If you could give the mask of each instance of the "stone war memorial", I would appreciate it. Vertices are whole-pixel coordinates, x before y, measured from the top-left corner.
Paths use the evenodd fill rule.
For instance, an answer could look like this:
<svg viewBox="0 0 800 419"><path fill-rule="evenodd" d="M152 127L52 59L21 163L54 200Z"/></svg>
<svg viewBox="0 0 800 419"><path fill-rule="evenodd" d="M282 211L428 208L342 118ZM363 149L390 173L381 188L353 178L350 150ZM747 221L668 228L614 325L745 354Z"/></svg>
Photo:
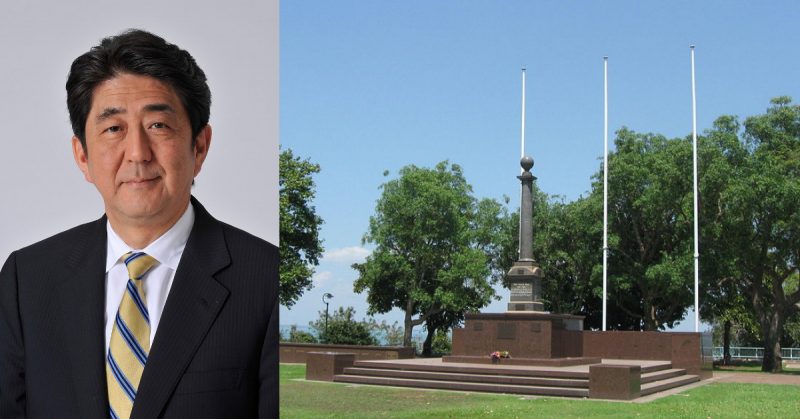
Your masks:
<svg viewBox="0 0 800 419"><path fill-rule="evenodd" d="M366 360L345 352L314 353L314 362L307 365L307 378L352 383L504 393L630 400L662 391L691 384L711 377L711 336L689 332L584 331L584 317L565 313L551 313L544 310L542 284L547 270L536 263L533 253L533 211L532 188L535 177L531 172L534 164L532 157L524 157L521 161L523 172L518 178L522 185L519 248L519 257L507 274L510 294L506 313L466 313L464 326L453 330L451 355L440 358L421 358L382 360Z"/></svg>
<svg viewBox="0 0 800 419"><path fill-rule="evenodd" d="M475 313L466 315L465 327L453 330L453 355L444 358L444 362L487 362L487 354L501 350L510 354L511 358L494 357L497 362L518 365L537 365L560 366L601 363L600 357L583 357L581 337L584 317L580 316L545 312L542 297L543 270L535 261L533 255L533 229L532 224L533 210L532 187L535 178L530 171L534 165L532 157L524 157L521 162L523 172L518 178L522 183L519 249L519 258L506 274L511 294L506 313Z"/></svg>

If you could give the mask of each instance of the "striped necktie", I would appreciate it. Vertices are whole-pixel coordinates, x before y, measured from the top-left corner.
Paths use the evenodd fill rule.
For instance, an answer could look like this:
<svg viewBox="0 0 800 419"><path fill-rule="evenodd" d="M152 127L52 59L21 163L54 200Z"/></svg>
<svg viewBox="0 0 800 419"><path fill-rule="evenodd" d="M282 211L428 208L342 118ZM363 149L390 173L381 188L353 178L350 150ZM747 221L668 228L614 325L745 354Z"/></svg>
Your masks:
<svg viewBox="0 0 800 419"><path fill-rule="evenodd" d="M111 418L129 418L150 349L150 325L144 290L142 284L142 278L157 262L153 257L141 252L130 252L122 256L128 270L129 279L115 319L110 340L106 366L108 393Z"/></svg>

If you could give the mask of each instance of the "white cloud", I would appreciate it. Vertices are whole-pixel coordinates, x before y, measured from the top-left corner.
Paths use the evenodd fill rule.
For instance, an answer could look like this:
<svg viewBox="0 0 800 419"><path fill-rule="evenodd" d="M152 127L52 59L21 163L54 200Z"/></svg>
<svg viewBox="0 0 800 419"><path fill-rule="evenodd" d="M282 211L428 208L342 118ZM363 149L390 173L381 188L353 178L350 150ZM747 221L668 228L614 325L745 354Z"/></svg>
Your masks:
<svg viewBox="0 0 800 419"><path fill-rule="evenodd" d="M352 263L363 262L366 257L371 253L369 250L359 246L352 246L328 251L324 253L323 259L327 262Z"/></svg>
<svg viewBox="0 0 800 419"><path fill-rule="evenodd" d="M329 271L321 271L323 272L318 272L313 275L312 278L315 287L317 287L323 284L328 281L332 277L332 273Z"/></svg>

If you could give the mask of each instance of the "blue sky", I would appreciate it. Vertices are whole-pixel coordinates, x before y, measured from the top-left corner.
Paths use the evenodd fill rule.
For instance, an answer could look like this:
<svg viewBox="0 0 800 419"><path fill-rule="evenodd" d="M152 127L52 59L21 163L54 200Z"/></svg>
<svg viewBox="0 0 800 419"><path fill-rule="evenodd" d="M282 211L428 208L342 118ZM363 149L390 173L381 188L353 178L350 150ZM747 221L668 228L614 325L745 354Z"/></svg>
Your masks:
<svg viewBox="0 0 800 419"><path fill-rule="evenodd" d="M402 1L355 1L284 1L281 5L280 141L283 147L322 166L317 178L316 210L325 220L321 233L327 251L315 274L315 286L291 310L281 309L281 324L307 325L323 309L322 292L334 294L330 307L355 306L359 318L366 316L366 296L352 293L352 283L357 274L348 266L369 254L370 246L360 243L380 193L379 186L405 165L432 166L443 159L461 165L478 198L512 197L511 206L517 206L520 136L521 67L527 67L526 153L535 157L534 173L543 192L573 200L590 190L590 176L599 169L603 150L603 56L609 56L609 116L610 144L620 126L677 137L691 134L690 44L696 44L697 111L699 132L709 128L715 118L726 113L742 117L765 112L771 97L788 95L800 101L800 3L792 1L747 2L743 1ZM400 311L376 317L393 321L402 319ZM504 311L505 301L492 304L486 311ZM692 313L683 324L689 328L693 323ZM505 300L509 291L497 290Z"/></svg>

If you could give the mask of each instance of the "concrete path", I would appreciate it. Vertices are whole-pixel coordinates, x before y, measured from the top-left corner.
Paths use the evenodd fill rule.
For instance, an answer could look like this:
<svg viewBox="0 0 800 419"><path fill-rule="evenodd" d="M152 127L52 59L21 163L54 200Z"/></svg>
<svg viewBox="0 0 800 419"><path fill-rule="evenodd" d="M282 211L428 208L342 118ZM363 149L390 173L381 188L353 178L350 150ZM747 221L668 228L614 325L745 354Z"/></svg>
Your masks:
<svg viewBox="0 0 800 419"><path fill-rule="evenodd" d="M719 382L734 383L746 383L769 384L777 384L796 385L800 386L800 375L784 374L775 374L755 372L741 372L715 371L713 375L715 381Z"/></svg>

